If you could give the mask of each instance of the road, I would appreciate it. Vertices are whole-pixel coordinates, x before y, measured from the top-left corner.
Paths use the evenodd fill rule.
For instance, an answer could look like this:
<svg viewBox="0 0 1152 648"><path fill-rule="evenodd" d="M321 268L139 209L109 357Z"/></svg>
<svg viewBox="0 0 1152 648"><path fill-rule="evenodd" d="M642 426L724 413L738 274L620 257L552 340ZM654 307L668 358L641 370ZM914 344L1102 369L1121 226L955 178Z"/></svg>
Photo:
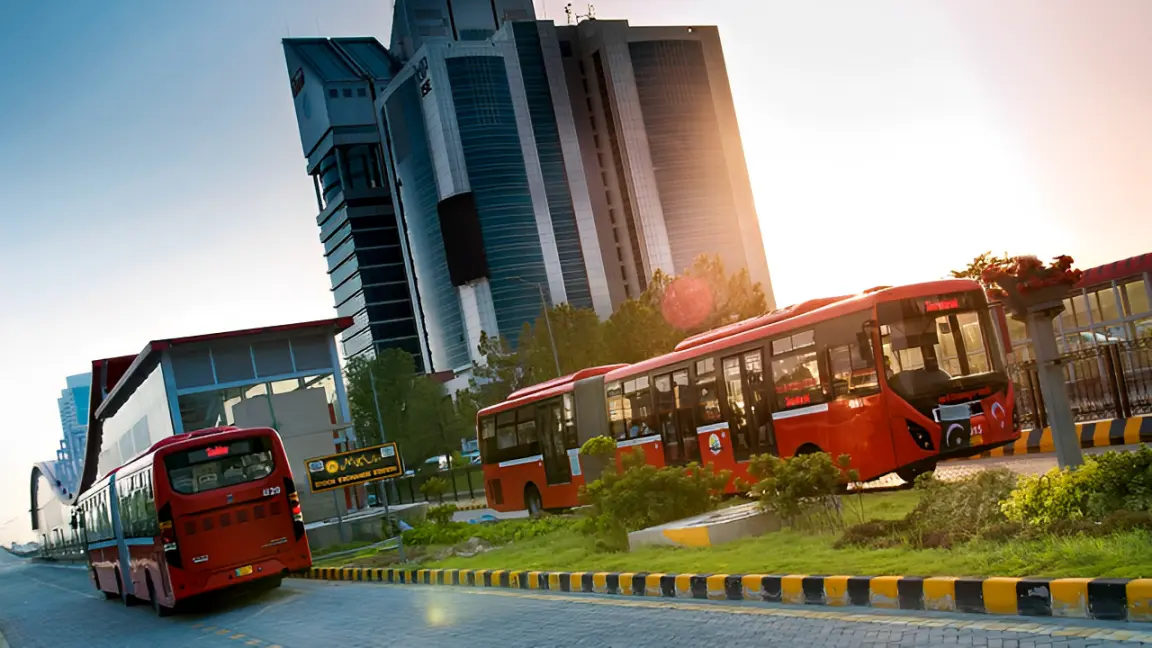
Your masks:
<svg viewBox="0 0 1152 648"><path fill-rule="evenodd" d="M561 595L522 591L290 580L280 590L257 596L230 597L203 610L160 620L145 605L126 608L114 601L103 601L91 587L83 569L28 563L0 551L0 632L14 648L116 647L125 648L162 646L288 648L318 646L466 646L470 648L502 648L560 646L626 647L704 645L839 647L948 645L1014 647L1135 646L1133 633L1152 628L1115 622L1066 621L791 606L750 603L722 604L705 601L633 599L598 595ZM1108 641L1092 633L1126 632L1128 641ZM972 628L973 623L1004 623L1000 629Z"/></svg>

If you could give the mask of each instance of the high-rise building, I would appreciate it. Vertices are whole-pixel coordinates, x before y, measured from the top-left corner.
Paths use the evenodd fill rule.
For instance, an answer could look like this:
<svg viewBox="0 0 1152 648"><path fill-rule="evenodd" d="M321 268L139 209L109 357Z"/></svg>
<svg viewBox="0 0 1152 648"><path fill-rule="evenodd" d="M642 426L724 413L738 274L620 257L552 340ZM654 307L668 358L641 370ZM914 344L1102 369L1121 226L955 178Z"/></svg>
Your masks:
<svg viewBox="0 0 1152 648"><path fill-rule="evenodd" d="M774 299L718 30L709 26L658 27L632 26L625 20L594 20L556 28L588 181L613 301L638 295L656 268L672 273L684 271L699 254L719 254L729 270L747 268L753 281L760 282L771 307Z"/></svg>
<svg viewBox="0 0 1152 648"><path fill-rule="evenodd" d="M75 490L83 460L88 426L88 410L91 381L91 374L82 374L68 377L66 381L67 388L62 390L58 402L58 406L63 434L56 453L56 466L57 476L67 488Z"/></svg>
<svg viewBox="0 0 1152 648"><path fill-rule="evenodd" d="M318 208L317 223L327 262L337 315L354 317L354 325L342 333L343 354L348 359L384 348L400 348L412 354L419 370L433 372L415 278L409 271L411 263L405 231L383 170L381 150L373 102L379 90L388 84L397 63L380 43L372 38L285 39L283 43L307 171L313 179Z"/></svg>
<svg viewBox="0 0 1152 648"><path fill-rule="evenodd" d="M344 335L344 354L349 357L387 347L402 347L414 355L423 371L464 373L477 361L481 332L517 342L522 326L538 317L542 306L569 303L607 317L617 304L642 292L653 271L682 272L700 253L719 254L730 269L747 268L774 301L716 28L631 27L626 21L587 21L567 28L536 20L531 0L396 0L389 49L370 38L285 39L284 47L307 168L315 183L321 230L338 314L356 318L357 324Z"/></svg>

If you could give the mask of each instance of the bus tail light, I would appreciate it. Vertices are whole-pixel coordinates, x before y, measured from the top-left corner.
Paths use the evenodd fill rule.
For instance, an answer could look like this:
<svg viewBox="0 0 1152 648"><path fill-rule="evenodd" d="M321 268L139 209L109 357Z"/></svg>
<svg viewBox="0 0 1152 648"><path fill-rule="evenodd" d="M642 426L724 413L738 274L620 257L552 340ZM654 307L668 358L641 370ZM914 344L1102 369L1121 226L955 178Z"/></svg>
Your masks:
<svg viewBox="0 0 1152 648"><path fill-rule="evenodd" d="M306 533L299 496L293 480L285 476L283 489L286 494L290 510L293 520L294 533L296 540L302 539Z"/></svg>
<svg viewBox="0 0 1152 648"><path fill-rule="evenodd" d="M177 541L171 507L171 503L167 503L158 510L158 518L161 543L165 553L166 561L170 567L182 568L182 559Z"/></svg>

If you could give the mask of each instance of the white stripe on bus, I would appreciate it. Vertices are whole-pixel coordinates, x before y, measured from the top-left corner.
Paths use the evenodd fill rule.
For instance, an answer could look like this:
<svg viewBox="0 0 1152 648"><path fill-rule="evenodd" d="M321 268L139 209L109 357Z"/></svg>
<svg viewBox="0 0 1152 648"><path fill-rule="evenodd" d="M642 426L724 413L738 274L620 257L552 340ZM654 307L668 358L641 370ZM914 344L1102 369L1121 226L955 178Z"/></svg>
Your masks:
<svg viewBox="0 0 1152 648"><path fill-rule="evenodd" d="M806 407L778 412L772 414L773 420L777 420L802 416L829 411L828 403L823 403Z"/></svg>
<svg viewBox="0 0 1152 648"><path fill-rule="evenodd" d="M650 435L648 436L621 440L617 442L617 448L623 448L660 441L660 435Z"/></svg>
<svg viewBox="0 0 1152 648"><path fill-rule="evenodd" d="M513 460L511 460L497 463L499 467L507 467L537 462L543 460L542 454L532 456Z"/></svg>

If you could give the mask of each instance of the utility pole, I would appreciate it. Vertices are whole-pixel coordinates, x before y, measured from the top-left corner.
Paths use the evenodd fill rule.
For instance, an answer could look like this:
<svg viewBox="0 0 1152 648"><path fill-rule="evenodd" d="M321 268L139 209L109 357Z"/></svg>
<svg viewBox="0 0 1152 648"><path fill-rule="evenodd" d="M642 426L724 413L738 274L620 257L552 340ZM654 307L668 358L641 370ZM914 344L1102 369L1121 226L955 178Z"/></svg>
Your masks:
<svg viewBox="0 0 1152 648"><path fill-rule="evenodd" d="M374 369L372 364L368 364L367 368L369 376L375 411L380 437L380 442L384 443L386 440L381 411L378 398L374 376ZM383 480L377 480L376 485L377 494L382 500L384 505L386 518L391 525L389 497L387 491L387 486Z"/></svg>
<svg viewBox="0 0 1152 648"><path fill-rule="evenodd" d="M563 375L557 350L556 343L549 315L549 307L541 284L528 281L518 276L515 276L511 278L522 283L536 287L539 293L545 321L548 333L556 371L556 378Z"/></svg>

